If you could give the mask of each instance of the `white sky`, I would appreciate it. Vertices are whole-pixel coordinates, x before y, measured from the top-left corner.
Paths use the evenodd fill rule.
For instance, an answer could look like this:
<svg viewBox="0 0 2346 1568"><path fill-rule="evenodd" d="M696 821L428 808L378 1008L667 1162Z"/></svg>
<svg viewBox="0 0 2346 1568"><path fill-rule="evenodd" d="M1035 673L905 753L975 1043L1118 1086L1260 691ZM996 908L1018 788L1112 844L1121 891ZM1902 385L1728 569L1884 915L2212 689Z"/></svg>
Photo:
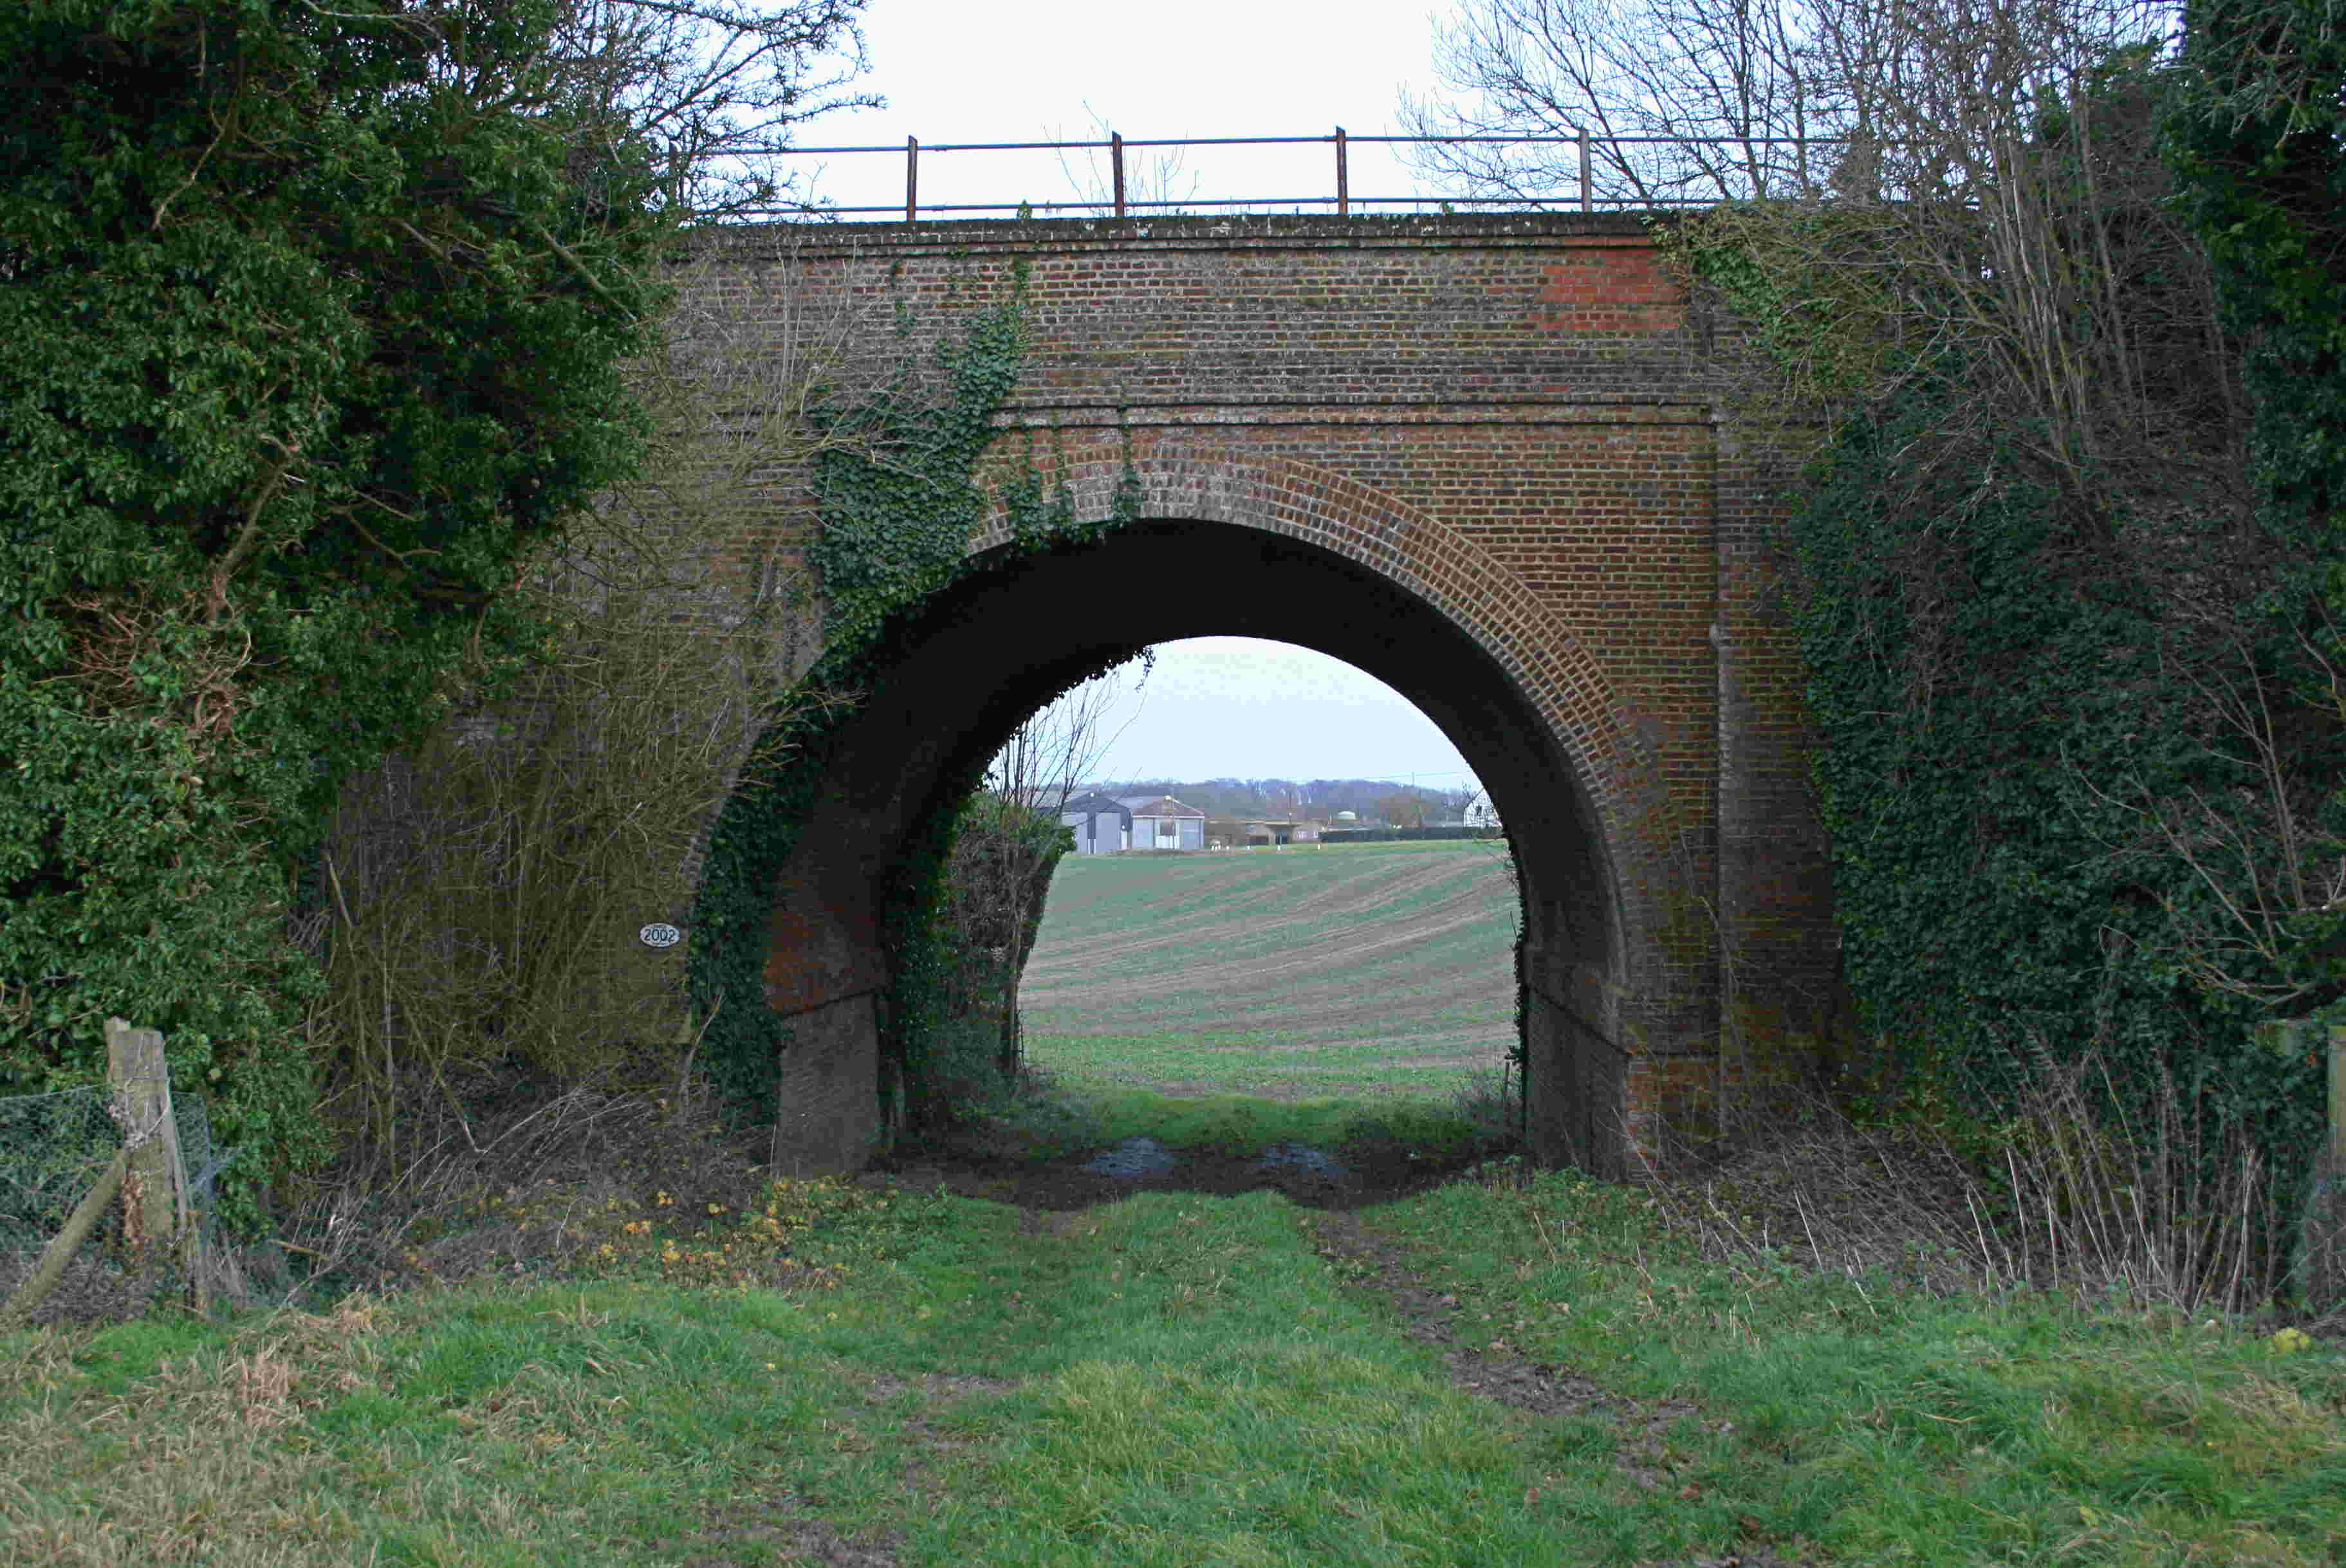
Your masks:
<svg viewBox="0 0 2346 1568"><path fill-rule="evenodd" d="M1351 136L1397 133L1400 92L1429 92L1434 5L1427 0L1195 0L1173 6L1025 0L991 6L941 0L871 0L864 25L872 68L861 85L890 100L886 108L832 115L803 129L803 146L885 145L1098 139L1111 127L1129 138L1328 135L1341 123ZM1167 645L1139 696L1126 695L1102 728L1117 738L1094 771L1096 778L1381 778L1444 789L1471 785L1472 772L1439 730L1395 691L1346 664L1291 645L1218 636ZM927 152L921 160L921 202L1052 202L1106 193L1106 154L1087 168L1080 155ZM1168 199L1317 197L1333 192L1333 148L1330 148L1193 149L1164 184ZM840 204L902 207L905 158L896 153L823 158L812 192ZM1413 194L1421 188L1385 148L1350 148L1350 189L1358 197ZM1152 153L1128 152L1127 186L1138 197Z"/></svg>
<svg viewBox="0 0 2346 1568"><path fill-rule="evenodd" d="M1436 726L1392 688L1348 664L1301 647L1251 638L1219 636L1189 639L1160 646L1154 669L1144 678L1137 663L1105 677L1118 684L1122 694L1099 724L1099 733L1113 738L1088 774L1100 779L1246 778L1315 779L1371 778L1446 789L1474 785L1471 771Z"/></svg>
<svg viewBox="0 0 2346 1568"><path fill-rule="evenodd" d="M1352 136L1397 133L1401 88L1423 96L1431 87L1433 15L1447 7L1423 0L1203 0L1157 5L1015 0L993 5L936 0L871 0L863 23L872 68L862 85L889 99L886 108L832 115L802 128L803 146L902 146L909 135L929 148L957 143L1105 139L1108 128L1133 139L1329 135L1341 123ZM1093 176L1076 153L1066 169L1054 153L924 153L920 163L921 202L1051 202L1083 197ZM1168 196L1274 198L1332 195L1333 151L1327 147L1190 150ZM903 206L905 159L900 152L823 158L813 193L843 205ZM1350 188L1360 197L1412 195L1417 188L1386 148L1352 148ZM1137 182L1148 156L1130 152L1127 182ZM1107 157L1100 153L1096 178L1105 194Z"/></svg>

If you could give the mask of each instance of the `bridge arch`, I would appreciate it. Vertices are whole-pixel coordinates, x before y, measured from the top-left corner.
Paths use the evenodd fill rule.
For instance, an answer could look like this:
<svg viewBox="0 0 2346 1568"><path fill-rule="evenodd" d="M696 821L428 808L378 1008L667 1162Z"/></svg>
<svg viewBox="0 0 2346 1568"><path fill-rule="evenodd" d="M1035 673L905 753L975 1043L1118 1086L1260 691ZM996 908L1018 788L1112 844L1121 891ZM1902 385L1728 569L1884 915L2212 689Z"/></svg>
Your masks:
<svg viewBox="0 0 2346 1568"><path fill-rule="evenodd" d="M1356 479L1295 459L1260 460L1195 437L1103 433L1057 441L1050 480L1068 486L1079 521L1106 520L1120 484L1139 480L1139 519L1091 542L1029 550L998 510L973 541L964 575L910 615L898 660L878 675L825 748L826 768L793 847L776 873L764 978L767 1003L788 1021L780 1136L811 1163L855 1164L877 1130L878 1083L889 967L882 930L909 850L968 792L1011 729L1065 687L1155 643L1215 634L1295 642L1347 661L1400 690L1438 724L1475 769L1509 826L1525 915L1518 966L1535 1151L1547 1157L1613 1173L1646 1135L1633 1087L1647 1041L1712 1029L1716 997L1688 989L1688 931L1671 885L1679 856L1668 793L1631 717L1586 649L1512 573L1459 532Z"/></svg>

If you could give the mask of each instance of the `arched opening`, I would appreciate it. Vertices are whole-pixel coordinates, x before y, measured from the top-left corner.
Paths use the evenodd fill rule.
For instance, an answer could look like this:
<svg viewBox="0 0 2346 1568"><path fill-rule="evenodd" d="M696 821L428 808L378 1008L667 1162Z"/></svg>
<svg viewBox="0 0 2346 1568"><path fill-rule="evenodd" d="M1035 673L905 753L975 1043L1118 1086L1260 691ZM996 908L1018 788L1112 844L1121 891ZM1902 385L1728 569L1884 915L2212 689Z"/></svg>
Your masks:
<svg viewBox="0 0 2346 1568"><path fill-rule="evenodd" d="M1476 773L1505 823L1523 887L1523 934L1517 957L1532 1144L1538 1156L1611 1174L1621 1166L1626 1066L1618 1013L1628 962L1621 876L1594 797L1595 771L1472 629L1372 565L1319 544L1238 524L1158 518L1125 527L1096 542L1030 553L997 546L975 558L968 574L920 607L892 640L904 653L876 677L826 747L827 768L775 886L766 999L792 1029L783 1071L785 1135L818 1160L853 1161L867 1128L890 972L884 934L891 901L901 897L908 851L948 820L1007 735L1069 686L1154 644L1213 634L1269 637L1317 649L1363 670L1401 692L1443 730Z"/></svg>
<svg viewBox="0 0 2346 1568"><path fill-rule="evenodd" d="M1459 1138L1458 1152L1485 1151L1521 1130L1514 1095L1521 891L1503 833L1472 770L1423 713L1364 671L1288 642L1219 636L1158 644L1147 667L1128 666L1068 694L1029 725L989 769L983 809L955 846L964 923L988 938L1012 927L996 911L1040 914L1016 993L1016 1059L1068 1100L1153 1106L1152 1095L1356 1104L1366 1125L1433 1115ZM1009 813L1019 801L1070 830L1044 901L1002 868L1033 864L1031 819ZM976 1010L998 1016L999 992L988 992ZM1269 1107L1228 1106L1232 1115L1270 1115Z"/></svg>

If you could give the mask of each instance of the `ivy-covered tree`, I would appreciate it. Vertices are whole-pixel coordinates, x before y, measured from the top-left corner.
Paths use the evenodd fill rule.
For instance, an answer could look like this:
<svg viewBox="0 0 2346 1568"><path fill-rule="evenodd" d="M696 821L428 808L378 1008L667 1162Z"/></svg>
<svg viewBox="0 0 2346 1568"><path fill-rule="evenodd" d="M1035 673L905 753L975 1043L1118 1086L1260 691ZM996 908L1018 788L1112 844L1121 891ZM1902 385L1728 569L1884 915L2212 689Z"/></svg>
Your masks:
<svg viewBox="0 0 2346 1568"><path fill-rule="evenodd" d="M576 15L556 1L24 0L0 15L0 1093L87 1083L102 1070L101 1023L112 1013L165 1031L176 1075L213 1088L215 1125L254 1176L323 1153L300 1030L314 969L283 935L291 873L315 842L339 780L432 720L444 674L463 657L495 663L527 648L533 630L500 603L525 551L591 494L627 474L642 433L618 373L657 308L652 263L678 211L636 125L564 71L556 40Z"/></svg>
<svg viewBox="0 0 2346 1568"><path fill-rule="evenodd" d="M2186 7L2187 36L2165 122L2167 156L2177 175L2178 200L2208 248L2225 326L2239 347L2251 412L2250 467L2260 527L2289 544L2301 575L2270 601L2271 635L2299 656L2300 688L2290 697L2336 724L2346 721L2346 4L2339 0L2200 0ZM2333 775L2325 806L2289 824L2293 871L2265 900L2265 940L2292 973L2334 1006L2346 993L2346 802Z"/></svg>
<svg viewBox="0 0 2346 1568"><path fill-rule="evenodd" d="M2338 249L2307 218L2335 211L2334 152L2308 158L2302 89L2291 125L2263 149L2229 147L2229 168L2279 178L2298 217L2280 225L2237 207L2214 221L2177 161L2178 92L2209 92L2166 57L2158 36L2100 27L2102 12L2079 6L2080 24L2037 68L2023 68L2035 35L2007 36L2019 53L1985 76L1940 129L1958 179L1889 188L1845 179L1801 199L1731 205L1679 223L1673 237L1698 290L1742 329L1750 402L1790 415L1781 433L1814 454L1789 541L1799 565L1799 619L1821 743L1816 762L1852 992L1901 1053L1929 1053L1994 1117L2038 1082L2046 1061L2092 1059L2108 1074L2113 1110L2180 1105L2213 1142L2239 1137L2294 1172L2320 1122L2306 1064L2274 1053L2257 1025L2318 1011L2340 999L2345 979L2319 930L2336 903L2343 863L2324 819L2346 755L2317 582L2337 555L2310 482L2334 446ZM2238 304L2218 308L2225 248L2267 234L2253 249L2286 263L2266 296L2305 307L2283 341ZM2267 12L2213 20L2251 59L2302 58ZM2220 139L2239 133L2245 100L2236 92Z"/></svg>
<svg viewBox="0 0 2346 1568"><path fill-rule="evenodd" d="M2254 409L2256 479L2269 524L2292 530L2335 561L2341 514L2346 511L2346 4L2340 0L2196 0L2186 6L2186 40L2166 120L2168 158L2178 174L2178 197L2211 254L2226 321L2239 341Z"/></svg>

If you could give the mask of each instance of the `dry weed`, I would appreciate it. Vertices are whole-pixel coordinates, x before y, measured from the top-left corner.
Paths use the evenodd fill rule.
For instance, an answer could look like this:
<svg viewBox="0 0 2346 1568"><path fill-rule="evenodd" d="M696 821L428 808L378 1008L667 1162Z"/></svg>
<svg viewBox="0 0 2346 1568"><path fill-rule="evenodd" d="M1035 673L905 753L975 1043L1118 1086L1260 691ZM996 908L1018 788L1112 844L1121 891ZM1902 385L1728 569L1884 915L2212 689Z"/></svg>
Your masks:
<svg viewBox="0 0 2346 1568"><path fill-rule="evenodd" d="M343 1562L355 1532L327 1460L282 1444L278 1433L301 1422L329 1393L367 1385L374 1363L372 1304L358 1299L323 1316L282 1312L257 1320L230 1346L162 1361L155 1372L114 1393L93 1392L76 1363L78 1337L47 1331L19 1337L0 1359L0 1380L21 1396L0 1423L0 1445L11 1457L0 1472L0 1562L68 1564L76 1568L214 1563L306 1567ZM95 1464L91 1433L104 1434L103 1465Z"/></svg>
<svg viewBox="0 0 2346 1568"><path fill-rule="evenodd" d="M543 659L452 697L452 718L416 748L346 784L319 869L321 903L301 933L323 962L329 992L310 1020L312 1041L328 1071L328 1107L363 1157L405 1171L436 1145L445 1126L474 1141L466 1083L520 1074L574 1088L648 1047L679 1054L694 1036L682 990L684 949L652 952L635 940L646 921L687 921L701 840L726 798L782 759L772 737L779 707L816 700L792 685L820 649L797 551L808 533L806 466L824 449L857 437L807 417L815 399L843 385L842 355L868 300L806 307L791 291L789 247L754 258L747 241L728 265L752 260L773 272L750 300L686 280L660 341L635 376L659 434L641 484L600 499L514 596L556 631Z"/></svg>
<svg viewBox="0 0 2346 1568"><path fill-rule="evenodd" d="M2036 1081L2016 1106L1994 1161L1968 1161L1940 1137L1902 1128L1859 1125L1829 1104L1814 1102L1747 1129L1733 1155L1693 1176L1646 1170L1643 1178L1661 1209L1700 1240L1706 1256L1733 1264L1787 1261L1861 1279L1880 1277L1941 1294L2033 1288L2192 1314L2244 1312L2279 1300L2289 1280L2288 1207L2270 1188L2260 1152L2234 1139L2221 1144L2169 1084L2147 1110L2129 1116L2094 1059L2065 1064L2040 1052Z"/></svg>
<svg viewBox="0 0 2346 1568"><path fill-rule="evenodd" d="M597 1252L623 1223L658 1211L667 1228L748 1209L763 1186L766 1128L728 1129L707 1085L688 1081L682 1093L576 1087L457 1126L451 1121L403 1166L358 1158L312 1182L287 1227L288 1242L312 1288L381 1292L457 1283L487 1276L536 1277L559 1273Z"/></svg>

